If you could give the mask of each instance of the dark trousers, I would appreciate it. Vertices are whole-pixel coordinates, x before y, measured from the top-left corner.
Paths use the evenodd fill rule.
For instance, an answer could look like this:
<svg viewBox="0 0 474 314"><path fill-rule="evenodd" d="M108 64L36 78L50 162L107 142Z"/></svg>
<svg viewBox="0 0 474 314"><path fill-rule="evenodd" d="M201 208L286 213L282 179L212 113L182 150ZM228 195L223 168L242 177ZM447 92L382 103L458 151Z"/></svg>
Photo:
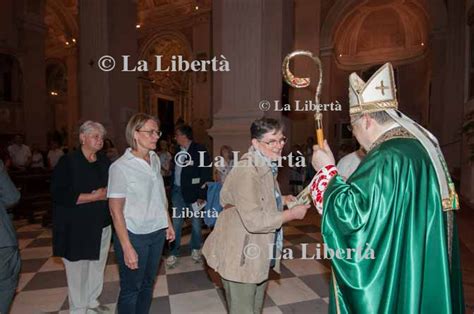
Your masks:
<svg viewBox="0 0 474 314"><path fill-rule="evenodd" d="M185 218L180 216L185 210L187 207L192 212L191 204L186 203L183 198L182 193L181 187L176 186L174 185L172 189L172 205L176 208L176 212L178 213L177 217L172 217L173 225L175 233L175 241L172 242L170 246L171 250L170 255L179 256L180 252L181 240L182 226ZM193 216L191 219L192 227L190 245L192 250L197 250L201 249L202 237L201 233L202 227L202 218Z"/></svg>
<svg viewBox="0 0 474 314"><path fill-rule="evenodd" d="M21 261L18 249L18 247L5 247L0 249L0 313L8 313L11 304L13 299L18 282L18 278L21 266Z"/></svg>
<svg viewBox="0 0 474 314"><path fill-rule="evenodd" d="M119 314L143 314L148 313L151 305L154 284L161 258L166 234L166 229L162 229L148 234L134 234L128 231L130 241L138 256L138 269L132 270L125 265L123 251L118 238L115 234L114 237L114 247L117 260L119 264L120 286L120 292L117 305L117 310Z"/></svg>

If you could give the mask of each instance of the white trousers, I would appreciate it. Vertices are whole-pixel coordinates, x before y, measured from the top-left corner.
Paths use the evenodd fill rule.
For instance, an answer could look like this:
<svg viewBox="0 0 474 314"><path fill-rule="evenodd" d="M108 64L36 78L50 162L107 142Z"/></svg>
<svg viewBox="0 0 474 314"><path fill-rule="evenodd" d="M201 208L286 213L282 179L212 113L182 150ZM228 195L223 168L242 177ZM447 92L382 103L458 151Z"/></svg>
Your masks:
<svg viewBox="0 0 474 314"><path fill-rule="evenodd" d="M68 290L69 310L71 314L86 314L88 309L94 308L100 305L98 299L103 289L104 275L104 271L110 246L112 230L110 225L107 227L103 228L101 240L100 255L99 260L95 261L85 260L76 261L72 262L64 258L62 259L64 263L65 267L68 285Z"/></svg>

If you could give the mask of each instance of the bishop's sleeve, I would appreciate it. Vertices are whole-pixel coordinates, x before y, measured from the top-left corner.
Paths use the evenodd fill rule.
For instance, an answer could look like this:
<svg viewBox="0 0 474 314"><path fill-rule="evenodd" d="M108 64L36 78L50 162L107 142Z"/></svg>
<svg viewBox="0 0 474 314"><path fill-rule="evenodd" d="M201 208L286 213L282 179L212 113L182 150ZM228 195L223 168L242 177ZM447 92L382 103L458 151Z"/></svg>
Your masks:
<svg viewBox="0 0 474 314"><path fill-rule="evenodd" d="M378 156L373 156L363 162L346 183L340 175L334 176L330 181L323 195L323 216L322 231L328 233L335 232L338 234L346 235L356 232L366 224L373 206L381 205L383 201L382 191L393 191L393 183L391 179L393 175L387 160Z"/></svg>

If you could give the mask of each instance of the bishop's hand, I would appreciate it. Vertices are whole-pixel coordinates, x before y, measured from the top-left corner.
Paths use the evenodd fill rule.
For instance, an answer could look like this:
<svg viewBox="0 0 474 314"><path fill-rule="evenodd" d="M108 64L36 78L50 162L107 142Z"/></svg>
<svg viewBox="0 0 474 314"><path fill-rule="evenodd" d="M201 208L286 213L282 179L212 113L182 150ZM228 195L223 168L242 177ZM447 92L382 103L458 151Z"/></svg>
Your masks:
<svg viewBox="0 0 474 314"><path fill-rule="evenodd" d="M321 168L322 168L328 165L335 165L335 159L331 150L326 140L324 140L324 144L322 148L318 145L314 145L313 147L312 164L317 173Z"/></svg>

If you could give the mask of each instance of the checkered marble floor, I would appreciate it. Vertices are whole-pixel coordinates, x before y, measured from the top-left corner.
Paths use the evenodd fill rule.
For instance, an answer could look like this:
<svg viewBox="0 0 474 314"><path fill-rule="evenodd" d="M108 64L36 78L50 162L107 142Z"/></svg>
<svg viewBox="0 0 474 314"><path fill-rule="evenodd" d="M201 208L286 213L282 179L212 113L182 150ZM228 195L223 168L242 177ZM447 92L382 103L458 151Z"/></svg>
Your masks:
<svg viewBox="0 0 474 314"><path fill-rule="evenodd" d="M263 313L327 313L328 299L329 265L326 261L302 260L300 243L309 243L308 255L313 254L310 248L315 248L317 243L322 243L319 227L319 217L312 213L302 221L291 223L284 228L285 237L284 246L293 250L294 260L283 260L281 275L271 271ZM22 221L15 221L21 251L22 267L17 293L11 310L11 314L40 313L51 312L67 313L68 306L67 297L67 282L63 264L60 258L52 257L51 230L43 227L39 224L28 224ZM154 290L152 307L150 313L226 313L225 295L218 275L203 264L196 264L191 260L189 247L184 245L178 266L173 269L167 269L162 262ZM100 302L114 309L119 290L119 277L117 264L114 253L111 247L105 271L105 283ZM190 227L184 228L183 244L187 244L190 236Z"/></svg>

